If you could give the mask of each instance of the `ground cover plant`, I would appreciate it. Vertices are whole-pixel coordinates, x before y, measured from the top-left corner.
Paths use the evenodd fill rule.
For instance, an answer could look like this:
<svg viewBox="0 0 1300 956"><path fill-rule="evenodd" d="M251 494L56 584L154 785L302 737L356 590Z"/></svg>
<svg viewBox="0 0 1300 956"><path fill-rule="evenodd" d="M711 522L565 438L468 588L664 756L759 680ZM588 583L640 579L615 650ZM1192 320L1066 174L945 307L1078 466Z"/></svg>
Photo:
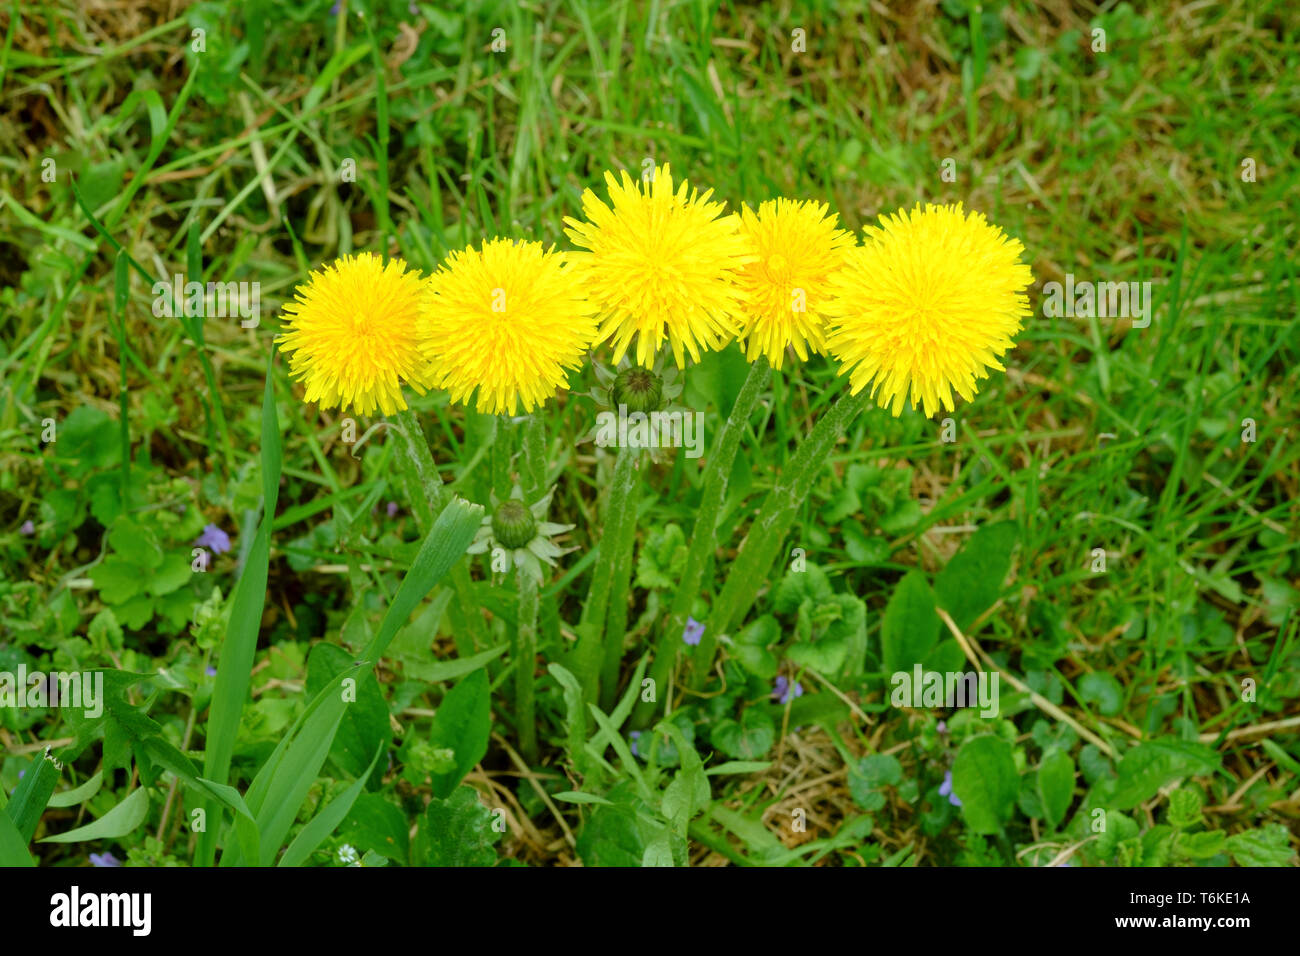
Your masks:
<svg viewBox="0 0 1300 956"><path fill-rule="evenodd" d="M429 3L201 2L189 6L22 4L0 8L0 689L0 864L59 866L1295 866L1300 805L1300 666L1295 246L1297 16L1282 2L1195 7L951 1L929 5L487 2L453 10Z"/></svg>

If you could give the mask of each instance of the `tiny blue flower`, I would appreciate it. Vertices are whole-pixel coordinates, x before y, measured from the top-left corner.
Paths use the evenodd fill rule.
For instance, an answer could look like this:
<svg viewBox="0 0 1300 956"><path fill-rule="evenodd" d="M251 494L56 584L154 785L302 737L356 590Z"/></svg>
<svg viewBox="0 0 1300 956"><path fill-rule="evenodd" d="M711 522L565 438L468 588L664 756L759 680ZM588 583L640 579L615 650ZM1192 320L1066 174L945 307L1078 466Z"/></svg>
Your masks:
<svg viewBox="0 0 1300 956"><path fill-rule="evenodd" d="M102 854L89 854L90 861L94 867L121 867L121 862L115 858L111 852L106 852Z"/></svg>
<svg viewBox="0 0 1300 956"><path fill-rule="evenodd" d="M938 793L942 796L947 796L951 805L959 807L963 804L953 790L952 777L951 771L945 771L944 779L939 788Z"/></svg>
<svg viewBox="0 0 1300 956"><path fill-rule="evenodd" d="M32 536L35 532L35 527L32 520L28 519L20 526L20 534L26 536Z"/></svg>
<svg viewBox="0 0 1300 956"><path fill-rule="evenodd" d="M637 757L641 757L637 748L637 742L642 733L641 731L632 731L630 734L631 744L630 749L632 754Z"/></svg>
<svg viewBox="0 0 1300 956"><path fill-rule="evenodd" d="M399 511L399 507L397 502L391 501L387 503L386 509L387 511L387 516L391 519L396 517Z"/></svg>
<svg viewBox="0 0 1300 956"><path fill-rule="evenodd" d="M705 630L705 626L691 617L689 617L683 632L683 639L686 644L694 646L699 645Z"/></svg>
<svg viewBox="0 0 1300 956"><path fill-rule="evenodd" d="M231 542L227 533L214 524L207 524L202 533L195 543L200 546L210 548L215 554L221 554L231 550Z"/></svg>
<svg viewBox="0 0 1300 956"><path fill-rule="evenodd" d="M215 677L217 674L217 669L213 666L210 665L205 668L205 674L210 677Z"/></svg>
<svg viewBox="0 0 1300 956"><path fill-rule="evenodd" d="M779 675L775 680L772 696L778 699L780 704L785 705L793 698L797 698L803 694L801 683L795 682L792 687L785 675Z"/></svg>

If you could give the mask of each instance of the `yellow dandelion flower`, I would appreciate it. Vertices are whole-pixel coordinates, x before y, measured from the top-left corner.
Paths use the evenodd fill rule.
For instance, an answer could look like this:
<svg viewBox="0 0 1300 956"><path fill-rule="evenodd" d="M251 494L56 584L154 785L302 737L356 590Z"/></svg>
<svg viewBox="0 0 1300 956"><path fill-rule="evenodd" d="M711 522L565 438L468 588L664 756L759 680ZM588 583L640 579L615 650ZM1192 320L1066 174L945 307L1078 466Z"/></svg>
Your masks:
<svg viewBox="0 0 1300 956"><path fill-rule="evenodd" d="M827 300L827 279L843 265L846 251L854 246L852 233L837 228L838 220L827 205L781 198L760 203L757 215L744 204L741 210L741 233L748 239L757 258L742 269L738 282L745 296L743 337L749 362L764 354L775 368L781 368L787 346L792 347L800 360L807 360L808 351L823 352L825 345L825 321L823 310Z"/></svg>
<svg viewBox="0 0 1300 956"><path fill-rule="evenodd" d="M864 244L848 252L845 268L830 279L828 351L841 363L840 374L849 373L852 393L873 382L872 397L898 417L908 396L929 416L941 408L953 410L953 390L969 401L976 392L976 380L987 376L987 368L1003 369L997 357L1009 350L1029 311L1025 290L1033 280L1029 266L1018 261L1024 245L987 222L980 212L963 213L961 206L926 205L923 212L918 202L916 209L880 216L880 226L865 229Z"/></svg>
<svg viewBox="0 0 1300 956"><path fill-rule="evenodd" d="M467 249L450 255L446 263L428 280L432 295L426 300L420 322L421 346L438 386L447 390L452 400L467 405L477 389L476 408L485 413L514 415L519 405L528 413L551 397L557 388L567 386L567 370L579 366L595 335L594 309L563 252L545 251L541 243L498 239L483 242L481 250Z"/></svg>
<svg viewBox="0 0 1300 956"><path fill-rule="evenodd" d="M288 329L277 338L289 358L291 376L306 383L305 401L319 403L323 408L348 407L365 416L378 408L385 416L407 407L400 388L404 381L422 392L428 385L425 363L418 348L417 321L420 303L427 293L422 279L397 258L384 263L376 254L366 253L344 257L312 274L307 282L296 289L296 298L282 307Z"/></svg>
<svg viewBox="0 0 1300 956"><path fill-rule="evenodd" d="M598 341L613 336L615 365L621 360L636 337L636 363L649 368L666 337L678 367L684 367L686 353L698 362L701 350L720 349L737 334L740 292L735 283L737 270L750 260L735 214L723 215L724 202L708 202L712 189L700 195L683 180L676 190L669 165L655 168L651 184L636 184L625 170L619 181L608 171L605 176L612 209L588 189L583 193L584 222L566 217L567 233L576 246L590 251L572 256L601 315Z"/></svg>

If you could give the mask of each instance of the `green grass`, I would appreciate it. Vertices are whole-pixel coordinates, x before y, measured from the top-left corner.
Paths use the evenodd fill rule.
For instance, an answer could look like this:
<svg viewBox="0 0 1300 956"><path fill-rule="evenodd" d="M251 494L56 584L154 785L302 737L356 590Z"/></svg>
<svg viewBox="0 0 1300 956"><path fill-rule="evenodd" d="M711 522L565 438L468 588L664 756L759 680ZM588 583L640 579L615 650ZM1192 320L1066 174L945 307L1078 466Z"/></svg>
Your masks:
<svg viewBox="0 0 1300 956"><path fill-rule="evenodd" d="M1230 835L1201 862L1246 862L1249 833L1289 833L1269 862L1293 862L1300 781L1300 540L1295 256L1298 18L1284 2L1098 13L1090 23L1062 3L954 3L887 15L832 3L482 3L471 16L387 2L367 20L329 15L330 2L199 3L169 22L144 11L93 22L74 3L3 5L0 29L0 229L0 670L99 668L168 675L126 692L167 742L274 821L266 861L335 796L357 801L337 828L316 824L289 859L327 864L361 832L389 832L391 861L682 862L969 865L988 861L1133 863L1131 855L1088 859L1090 793L1135 741L1195 740L1219 757L1214 768L1178 763L1127 813L1144 833L1180 817L1174 781L1201 795L1205 829ZM1005 588L963 636L971 653L1042 696L1004 694L1018 710L986 725L942 712L894 710L880 666L837 682L803 673L804 697L767 711L776 731L757 768L710 773L735 755L718 742L768 695L726 640L722 671L675 670L671 686L704 765L675 739L667 769L632 755L625 733L649 720L634 679L647 651L676 643L672 614L708 616L763 500L843 386L821 357L776 371L741 433L700 595L681 598L644 568L678 525L688 541L702 496L701 463L673 455L638 472L632 579L622 642L595 712L565 685L589 589L598 576L616 456L581 440L593 424L589 368L544 413L544 485L557 484L550 520L575 524L561 568L540 588L535 683L539 752L521 741L515 652L488 661L492 736L467 782L510 821L504 836L475 823L482 845L402 844L412 823L437 834L475 808L431 795L440 761L429 742L450 678L436 667L513 640L517 587L478 559L462 562L401 627L376 671L392 756L355 787L369 761L295 750L313 784L263 809L248 788L308 708L308 650L320 640L358 654L374 637L432 521L451 493L482 504L509 491L509 450L494 421L429 393L395 424L424 435L442 483L406 472L407 450L395 427L306 404L271 349L280 307L309 269L354 250L386 251L430 272L448 252L497 234L567 245L562 225L608 169L640 170L651 159L734 206L783 195L824 200L853 231L915 201L965 202L1023 241L1036 279L1032 316L1001 372L952 415L956 441L943 441L943 422L867 407L813 475L782 552L800 547L840 594L860 599L872 661L882 645L886 607L913 568L935 583L976 528L1010 520L1019 529ZM48 743L67 758L59 793L103 771L105 785L76 806L47 808L36 839L99 819L139 785L157 790L145 822L112 841L30 845L40 864L80 861L90 849L136 860L212 861L215 843L250 858L248 832L188 830L196 792L49 709L0 708L0 790L7 799ZM156 602L137 626L104 593L101 571L120 552L107 532L124 513L142 520L176 561L209 522L230 531L235 549ZM1003 833L982 834L936 790L964 742L986 730L1008 741L1027 790ZM150 281L200 269L204 280L261 282L262 323L154 318ZM1152 323L1045 316L1039 289L1070 274L1094 281L1154 283ZM706 443L716 439L749 370L735 346L685 373L684 405L706 411ZM1070 756L1070 814L1051 826L1033 777L1059 753ZM784 568L779 561L741 619L727 637L771 611ZM266 488L269 412L279 420L282 481ZM632 807L668 826L639 832ZM233 671L213 684L207 664L230 660ZM206 52L191 51L193 27L206 29ZM1092 29L1106 30L1106 52L1092 52ZM887 469L868 489L864 466ZM784 641L796 616L778 612Z"/></svg>

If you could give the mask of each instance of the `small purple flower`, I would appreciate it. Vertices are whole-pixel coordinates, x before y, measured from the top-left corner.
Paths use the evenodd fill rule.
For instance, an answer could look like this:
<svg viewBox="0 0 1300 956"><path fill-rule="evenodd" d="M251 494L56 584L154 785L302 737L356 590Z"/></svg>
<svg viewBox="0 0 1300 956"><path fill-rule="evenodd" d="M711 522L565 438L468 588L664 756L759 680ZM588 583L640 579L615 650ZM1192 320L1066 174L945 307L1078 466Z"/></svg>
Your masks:
<svg viewBox="0 0 1300 956"><path fill-rule="evenodd" d="M121 867L121 862L115 858L111 852L107 852L102 854L89 854L90 861L94 867Z"/></svg>
<svg viewBox="0 0 1300 956"><path fill-rule="evenodd" d="M795 682L792 687L785 675L779 675L775 680L772 696L778 699L780 704L785 705L793 698L801 697L803 693L801 683Z"/></svg>
<svg viewBox="0 0 1300 956"><path fill-rule="evenodd" d="M387 502L387 514L390 519L395 518L399 511L399 507L397 503L393 501Z"/></svg>
<svg viewBox="0 0 1300 956"><path fill-rule="evenodd" d="M630 734L631 743L630 748L632 754L637 757L641 757L637 748L637 743L642 733L641 731L632 731Z"/></svg>
<svg viewBox="0 0 1300 956"><path fill-rule="evenodd" d="M35 531L35 526L32 520L28 519L21 525L19 530L21 535L28 536L34 535Z"/></svg>
<svg viewBox="0 0 1300 956"><path fill-rule="evenodd" d="M953 790L952 777L951 771L946 771L942 782L938 790L939 795L943 796L947 796L951 805L959 807L963 804Z"/></svg>
<svg viewBox="0 0 1300 956"><path fill-rule="evenodd" d="M941 720L937 722L936 730L939 734L943 735L948 733L948 729L945 721Z"/></svg>
<svg viewBox="0 0 1300 956"><path fill-rule="evenodd" d="M339 14L341 6L341 0L336 0L330 10L330 16L336 16Z"/></svg>
<svg viewBox="0 0 1300 956"><path fill-rule="evenodd" d="M693 617L689 617L683 632L683 639L686 644L696 646L700 644L706 627L700 622L696 621Z"/></svg>
<svg viewBox="0 0 1300 956"><path fill-rule="evenodd" d="M213 666L210 665L205 668L205 674L210 677L215 677L217 674L217 669Z"/></svg>
<svg viewBox="0 0 1300 956"><path fill-rule="evenodd" d="M195 543L200 546L210 548L215 554L221 554L231 550L231 542L228 534L214 524L207 524L202 533Z"/></svg>

